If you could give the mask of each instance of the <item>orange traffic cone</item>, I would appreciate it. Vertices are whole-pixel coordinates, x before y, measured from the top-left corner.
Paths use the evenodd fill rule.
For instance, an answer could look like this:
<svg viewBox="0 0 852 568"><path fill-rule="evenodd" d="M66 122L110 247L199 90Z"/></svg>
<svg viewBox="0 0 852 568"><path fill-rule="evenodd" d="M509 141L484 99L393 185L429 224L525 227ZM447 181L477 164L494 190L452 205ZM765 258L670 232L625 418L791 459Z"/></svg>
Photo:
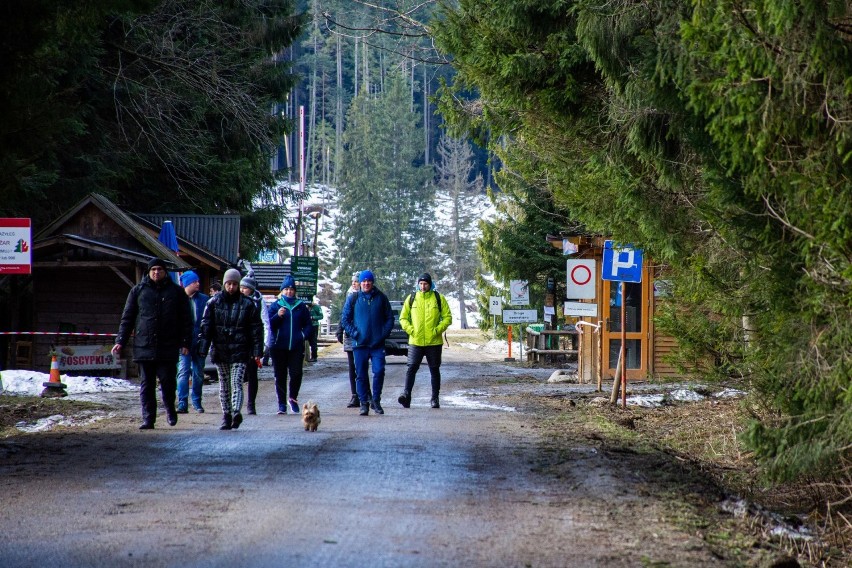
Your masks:
<svg viewBox="0 0 852 568"><path fill-rule="evenodd" d="M51 354L50 378L48 382L43 382L44 389L39 396L43 397L63 397L68 395L65 391L67 387L62 381L61 383L58 362L55 354Z"/></svg>

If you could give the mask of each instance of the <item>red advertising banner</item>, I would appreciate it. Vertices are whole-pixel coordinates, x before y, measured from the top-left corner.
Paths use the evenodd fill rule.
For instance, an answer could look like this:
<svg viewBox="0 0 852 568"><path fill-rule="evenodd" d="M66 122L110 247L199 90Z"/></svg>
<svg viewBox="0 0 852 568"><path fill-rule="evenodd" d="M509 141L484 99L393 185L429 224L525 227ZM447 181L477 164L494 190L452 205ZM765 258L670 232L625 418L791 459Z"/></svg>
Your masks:
<svg viewBox="0 0 852 568"><path fill-rule="evenodd" d="M0 274L31 274L31 218L0 218Z"/></svg>

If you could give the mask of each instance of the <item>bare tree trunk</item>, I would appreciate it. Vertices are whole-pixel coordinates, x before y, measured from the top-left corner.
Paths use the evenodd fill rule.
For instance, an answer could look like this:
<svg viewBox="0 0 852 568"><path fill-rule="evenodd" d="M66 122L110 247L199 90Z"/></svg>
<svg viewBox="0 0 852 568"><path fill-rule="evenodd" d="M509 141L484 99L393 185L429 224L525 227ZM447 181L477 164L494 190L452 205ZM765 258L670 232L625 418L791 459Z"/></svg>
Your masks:
<svg viewBox="0 0 852 568"><path fill-rule="evenodd" d="M336 87L337 85L336 100L335 133L335 151L333 183L336 187L339 182L339 172L342 166L342 146L343 124L343 82L342 59L342 45L341 38L338 34L337 39L336 66Z"/></svg>
<svg viewBox="0 0 852 568"><path fill-rule="evenodd" d="M430 127L429 98L429 89L427 73L427 65L423 65L423 127L425 140L424 163L427 167L430 163L430 146L429 142L430 138Z"/></svg>
<svg viewBox="0 0 852 568"><path fill-rule="evenodd" d="M359 76L359 49L358 40L357 36L354 40L354 81L353 86L355 97L359 94L360 89Z"/></svg>
<svg viewBox="0 0 852 568"><path fill-rule="evenodd" d="M313 50L314 48L310 90L309 113L308 119L306 140L305 171L305 182L307 187L312 180L311 171L311 160L315 134L316 106L317 80L317 70L318 60L317 56L318 46L318 29L315 29L314 33ZM318 15L315 14L314 21L314 27L318 28Z"/></svg>

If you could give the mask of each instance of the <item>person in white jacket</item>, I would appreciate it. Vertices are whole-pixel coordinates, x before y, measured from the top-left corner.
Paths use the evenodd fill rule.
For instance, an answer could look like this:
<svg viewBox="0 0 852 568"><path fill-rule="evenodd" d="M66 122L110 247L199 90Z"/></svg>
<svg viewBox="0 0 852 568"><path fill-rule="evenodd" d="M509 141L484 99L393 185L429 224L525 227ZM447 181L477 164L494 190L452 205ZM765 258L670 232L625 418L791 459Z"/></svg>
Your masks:
<svg viewBox="0 0 852 568"><path fill-rule="evenodd" d="M263 324L264 352L267 352L271 344L271 337L270 322L266 302L263 297L257 289L257 283L255 279L249 276L241 278L240 285L240 292L251 299L255 304L256 308L260 310ZM256 405L255 403L258 391L258 369L262 367L262 363L260 359L249 361L246 372L246 377L248 385L247 415L256 415Z"/></svg>

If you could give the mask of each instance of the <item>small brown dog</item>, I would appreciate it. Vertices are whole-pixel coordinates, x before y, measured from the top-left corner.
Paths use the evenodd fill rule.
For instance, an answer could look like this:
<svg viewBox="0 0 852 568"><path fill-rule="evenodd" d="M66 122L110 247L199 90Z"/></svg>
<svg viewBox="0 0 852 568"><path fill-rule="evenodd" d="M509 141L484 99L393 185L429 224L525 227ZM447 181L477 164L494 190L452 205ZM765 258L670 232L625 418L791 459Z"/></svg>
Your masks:
<svg viewBox="0 0 852 568"><path fill-rule="evenodd" d="M302 421L305 431L316 431L321 421L320 412L317 404L311 401L310 401L302 406Z"/></svg>

